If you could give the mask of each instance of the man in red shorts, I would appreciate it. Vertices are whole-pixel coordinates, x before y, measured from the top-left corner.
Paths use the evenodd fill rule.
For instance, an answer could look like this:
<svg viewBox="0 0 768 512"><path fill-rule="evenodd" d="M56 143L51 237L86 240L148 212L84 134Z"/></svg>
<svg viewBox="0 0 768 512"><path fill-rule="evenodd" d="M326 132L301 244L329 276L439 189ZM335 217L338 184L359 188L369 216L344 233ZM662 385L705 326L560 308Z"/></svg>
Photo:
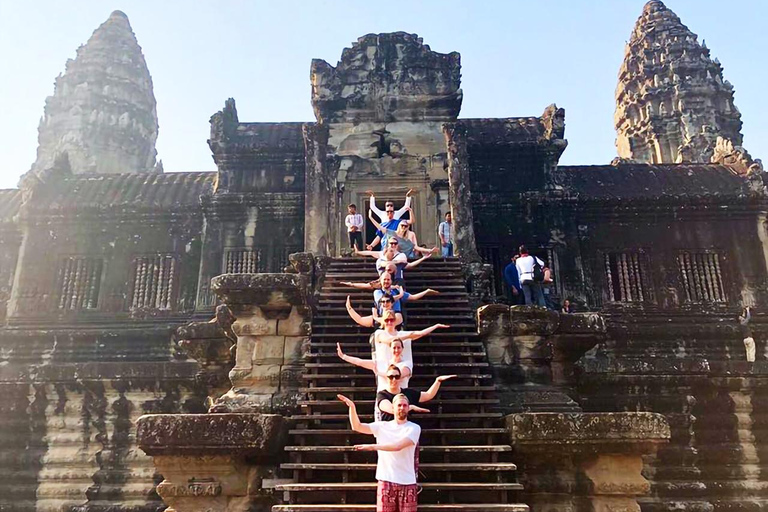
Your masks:
<svg viewBox="0 0 768 512"><path fill-rule="evenodd" d="M392 400L395 416L392 421L378 421L366 424L360 422L354 402L340 394L338 398L348 406L351 427L354 431L375 436L377 444L355 445L356 450L378 451L376 478L378 482L377 491L377 512L416 512L418 492L414 459L419 440L421 429L419 425L408 421L409 401L405 394L398 394Z"/></svg>

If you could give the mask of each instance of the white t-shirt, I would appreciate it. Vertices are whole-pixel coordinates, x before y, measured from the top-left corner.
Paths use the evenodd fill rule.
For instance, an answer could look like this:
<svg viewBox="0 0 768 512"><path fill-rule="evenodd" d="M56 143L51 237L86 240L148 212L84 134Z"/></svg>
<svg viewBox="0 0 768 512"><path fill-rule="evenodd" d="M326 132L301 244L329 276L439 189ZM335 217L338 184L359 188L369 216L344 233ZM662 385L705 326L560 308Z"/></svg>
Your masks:
<svg viewBox="0 0 768 512"><path fill-rule="evenodd" d="M520 283L533 281L533 276L534 256L530 255L518 258L516 262L516 267L518 272L519 278ZM537 257L536 256L536 260L539 264L543 269L544 264L542 260Z"/></svg>
<svg viewBox="0 0 768 512"><path fill-rule="evenodd" d="M399 451L378 451L378 460L376 474L376 480L389 482L404 485L416 484L416 477L414 463L415 451L419 442L421 427L409 421L399 425L395 419L391 421L378 421L369 424L378 444L392 444L397 443L406 438L410 439L414 443Z"/></svg>
<svg viewBox="0 0 768 512"><path fill-rule="evenodd" d="M376 342L375 345L375 351L376 367L379 374L377 377L377 392L387 388L386 370L392 360L393 356L391 347L388 344ZM403 374L403 368L408 367L412 376L413 370L413 360L411 343L412 339L403 339L403 350L400 363L395 363ZM400 380L400 386L404 388L408 387L410 377L405 377ZM411 332L401 331L399 334L408 334ZM378 336L388 336L385 334L378 334Z"/></svg>

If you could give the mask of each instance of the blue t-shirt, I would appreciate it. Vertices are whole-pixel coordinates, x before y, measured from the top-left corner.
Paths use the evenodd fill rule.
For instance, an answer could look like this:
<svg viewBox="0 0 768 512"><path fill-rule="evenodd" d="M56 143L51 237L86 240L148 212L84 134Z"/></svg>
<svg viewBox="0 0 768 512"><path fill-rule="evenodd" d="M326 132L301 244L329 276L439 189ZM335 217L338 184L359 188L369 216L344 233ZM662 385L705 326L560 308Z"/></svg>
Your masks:
<svg viewBox="0 0 768 512"><path fill-rule="evenodd" d="M377 230L376 234L383 239L387 235L386 231L391 230L396 231L399 225L402 221L402 219L393 219L380 223L383 230Z"/></svg>
<svg viewBox="0 0 768 512"><path fill-rule="evenodd" d="M382 313L382 309L379 303L380 299L385 295L392 296L387 293L381 290L376 290L373 292L375 305L380 316ZM393 310L396 312L401 312L401 301L408 301L411 295L407 292L404 292L403 296L398 300L395 301L393 305Z"/></svg>

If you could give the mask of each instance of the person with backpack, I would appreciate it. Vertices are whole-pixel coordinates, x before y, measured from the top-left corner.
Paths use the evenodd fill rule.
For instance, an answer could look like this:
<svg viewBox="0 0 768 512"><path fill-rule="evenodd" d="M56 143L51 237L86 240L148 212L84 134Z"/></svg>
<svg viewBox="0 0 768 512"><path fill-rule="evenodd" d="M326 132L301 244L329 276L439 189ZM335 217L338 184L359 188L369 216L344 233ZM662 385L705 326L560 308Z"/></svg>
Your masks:
<svg viewBox="0 0 768 512"><path fill-rule="evenodd" d="M526 305L530 305L534 304L534 299L533 295L535 294L535 304L546 308L546 303L542 288L542 284L544 280L544 262L537 257L530 255L524 244L519 247L519 257L515 263L518 273L520 286L522 289Z"/></svg>

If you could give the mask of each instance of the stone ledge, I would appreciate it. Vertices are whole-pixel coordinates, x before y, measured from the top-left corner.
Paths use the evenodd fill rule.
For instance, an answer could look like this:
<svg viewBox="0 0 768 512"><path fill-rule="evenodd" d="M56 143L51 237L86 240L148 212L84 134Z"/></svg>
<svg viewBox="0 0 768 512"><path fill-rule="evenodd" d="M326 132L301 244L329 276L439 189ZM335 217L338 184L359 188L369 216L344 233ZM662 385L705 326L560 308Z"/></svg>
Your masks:
<svg viewBox="0 0 768 512"><path fill-rule="evenodd" d="M163 455L190 456L213 455L233 455L255 457L260 460L274 458L281 454L287 437L287 422L282 415L229 413L230 414L162 414L141 416L137 421L137 440L139 447L149 456Z"/></svg>
<svg viewBox="0 0 768 512"><path fill-rule="evenodd" d="M293 306L307 306L309 294L308 287L308 280L306 276L298 274L268 273L260 274L224 274L214 277L211 281L211 291L230 307L245 306L258 306L262 308L268 307L274 309L289 309Z"/></svg>
<svg viewBox="0 0 768 512"><path fill-rule="evenodd" d="M624 412L622 413L531 413L511 414L506 417L506 422L510 435L510 439L516 450L527 451L552 451L555 446L557 450L570 451L612 453L640 453L653 449L656 445L668 442L670 435L670 427L662 415L654 413L638 412Z"/></svg>

